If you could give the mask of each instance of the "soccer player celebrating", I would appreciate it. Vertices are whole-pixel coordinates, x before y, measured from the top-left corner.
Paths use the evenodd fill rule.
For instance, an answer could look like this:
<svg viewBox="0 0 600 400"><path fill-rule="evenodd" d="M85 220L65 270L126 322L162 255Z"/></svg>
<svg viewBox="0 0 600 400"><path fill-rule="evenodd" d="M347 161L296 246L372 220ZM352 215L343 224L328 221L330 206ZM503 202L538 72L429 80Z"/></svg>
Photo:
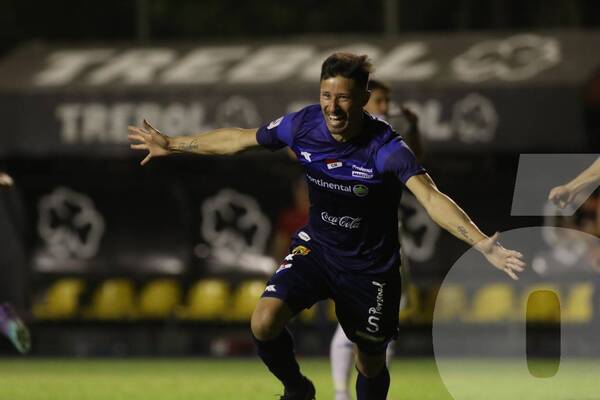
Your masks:
<svg viewBox="0 0 600 400"><path fill-rule="evenodd" d="M274 150L288 147L292 149L305 170L310 199L309 223L294 235L290 253L268 283L251 319L251 329L261 358L268 368L284 385L283 400L307 400L316 398L312 382L302 375L294 354L292 337L286 327L291 318L318 301L328 298L334 299L338 319L347 336L357 345L357 376L356 389L358 400L384 400L388 392L390 377L385 362L386 345L397 335L400 295L399 248L397 214L398 204L403 187L409 189L437 223L481 252L491 264L515 279L524 266L519 252L505 249L497 241L498 233L488 238L451 199L439 191L425 170L419 165L410 149L388 124L372 117L362 110L369 100L367 85L372 66L365 55L335 53L323 62L320 80L320 103L282 117L258 129L223 128L196 135L168 137L144 122L144 128L129 127L130 148L149 151L141 163L145 164L153 157L179 152L227 155L258 145Z"/></svg>
<svg viewBox="0 0 600 400"><path fill-rule="evenodd" d="M330 345L330 359L335 396L335 400L347 400L351 398L349 391L349 381L354 357L353 344L344 332L339 322ZM371 115L387 121L389 117L391 89L379 80L369 79L367 88L370 93L369 100L363 109ZM415 154L418 161L422 152L422 148L419 135L416 115L407 109L403 109L399 120L402 124L402 132L403 138ZM402 285L406 287L409 274L406 254L402 254ZM394 342L389 342L386 352L386 364L388 368L394 352ZM400 306L406 305L406 298L402 299ZM401 229L400 235L404 234Z"/></svg>
<svg viewBox="0 0 600 400"><path fill-rule="evenodd" d="M554 202L558 207L563 208L573 201L578 194L589 188L593 185L600 185L600 157L594 163L575 178L569 182L563 185L555 187L549 193L548 199Z"/></svg>

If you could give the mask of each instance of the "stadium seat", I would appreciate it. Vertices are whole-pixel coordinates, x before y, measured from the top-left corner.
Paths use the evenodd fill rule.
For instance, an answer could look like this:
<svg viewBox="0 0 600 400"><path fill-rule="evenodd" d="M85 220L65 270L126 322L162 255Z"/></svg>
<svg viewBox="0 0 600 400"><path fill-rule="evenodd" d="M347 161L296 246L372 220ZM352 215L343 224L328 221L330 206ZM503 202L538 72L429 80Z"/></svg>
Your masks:
<svg viewBox="0 0 600 400"><path fill-rule="evenodd" d="M311 307L312 308L302 310L300 313L298 318L304 323L309 323L314 322L315 318L317 314L317 310L318 306L316 304Z"/></svg>
<svg viewBox="0 0 600 400"><path fill-rule="evenodd" d="M514 297L511 286L501 283L486 285L478 290L474 296L472 304L472 308L470 313L465 320L470 322L485 323L504 321L513 317Z"/></svg>
<svg viewBox="0 0 600 400"><path fill-rule="evenodd" d="M593 306L594 284L590 282L585 282L573 286L570 293L562 318L565 322L580 323L587 323L591 321L593 317Z"/></svg>
<svg viewBox="0 0 600 400"><path fill-rule="evenodd" d="M45 292L41 301L34 304L33 309L33 313L34 317L42 319L66 319L76 317L79 310L79 296L85 287L85 283L81 279L71 278L61 279L53 283Z"/></svg>
<svg viewBox="0 0 600 400"><path fill-rule="evenodd" d="M135 316L134 292L135 292L133 283L126 279L118 278L120 279L110 279L103 282L100 285L94 292L91 305L84 314L85 318L100 319L127 319Z"/></svg>
<svg viewBox="0 0 600 400"><path fill-rule="evenodd" d="M400 309L399 317L402 322L415 322L418 318L421 305L420 306L419 288L414 285L409 285L407 291L402 295L406 296L406 306Z"/></svg>
<svg viewBox="0 0 600 400"><path fill-rule="evenodd" d="M231 320L238 321L249 321L256 305L262 294L265 289L265 282L261 280L249 280L251 281L246 281L240 284L234 294L230 311L226 317Z"/></svg>
<svg viewBox="0 0 600 400"><path fill-rule="evenodd" d="M185 319L214 320L218 320L223 318L227 311L230 291L227 283L220 279L205 279L197 282L189 289L187 297L187 304L182 310L178 312L178 316Z"/></svg>
<svg viewBox="0 0 600 400"><path fill-rule="evenodd" d="M180 303L181 297L181 290L177 281L170 279L157 279L144 286L140 293L139 300L139 305L138 312L140 317L154 319L167 318L172 315Z"/></svg>
<svg viewBox="0 0 600 400"><path fill-rule="evenodd" d="M324 299L326 309L326 313L328 321L338 322L337 317L335 310L335 304L333 300L329 299L325 300Z"/></svg>
<svg viewBox="0 0 600 400"><path fill-rule="evenodd" d="M438 292L435 305L434 315L437 321L450 321L463 319L467 311L467 300L465 291L462 286L454 285L444 285Z"/></svg>
<svg viewBox="0 0 600 400"><path fill-rule="evenodd" d="M561 317L560 292L558 288L550 285L537 285L529 288L524 294L522 304L523 307L521 311L525 313L520 315L525 315L528 322L536 322L551 323L560 322Z"/></svg>

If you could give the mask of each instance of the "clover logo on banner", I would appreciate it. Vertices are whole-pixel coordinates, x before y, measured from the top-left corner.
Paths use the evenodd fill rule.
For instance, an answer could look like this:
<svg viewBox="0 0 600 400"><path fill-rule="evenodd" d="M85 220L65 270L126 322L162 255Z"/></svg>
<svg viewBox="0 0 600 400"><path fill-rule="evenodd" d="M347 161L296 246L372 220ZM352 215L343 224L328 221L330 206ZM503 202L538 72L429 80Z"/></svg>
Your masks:
<svg viewBox="0 0 600 400"><path fill-rule="evenodd" d="M44 196L40 199L38 207L39 211L38 232L45 245L47 252L58 259L69 259L73 258L88 259L96 255L105 230L105 224L103 216L98 212L91 198L86 195L63 187L59 187L49 194Z"/></svg>
<svg viewBox="0 0 600 400"><path fill-rule="evenodd" d="M270 223L268 219L263 213L254 198L240 193L232 189L227 188L220 191L216 195L205 200L202 206L202 220L201 231L204 238L211 246L213 252L227 258L231 258L230 262L234 262L244 253L260 254L264 251L270 231Z"/></svg>
<svg viewBox="0 0 600 400"><path fill-rule="evenodd" d="M506 81L517 81L529 79L537 75L541 72L560 63L562 58L560 44L555 38L541 36L533 34L520 34L501 40L489 40L477 43L464 53L456 57L452 63L452 67L458 79L469 82L480 82L494 78Z"/></svg>

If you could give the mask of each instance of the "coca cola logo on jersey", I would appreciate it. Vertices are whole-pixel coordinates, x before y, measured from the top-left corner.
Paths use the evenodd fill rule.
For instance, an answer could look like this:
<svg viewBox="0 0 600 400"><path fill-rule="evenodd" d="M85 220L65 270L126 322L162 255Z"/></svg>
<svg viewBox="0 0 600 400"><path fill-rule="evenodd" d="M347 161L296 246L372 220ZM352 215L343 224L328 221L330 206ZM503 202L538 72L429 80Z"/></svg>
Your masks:
<svg viewBox="0 0 600 400"><path fill-rule="evenodd" d="M322 220L332 225L337 226L348 229L359 229L362 218L360 217L343 216L341 217L331 215L324 211L321 215Z"/></svg>

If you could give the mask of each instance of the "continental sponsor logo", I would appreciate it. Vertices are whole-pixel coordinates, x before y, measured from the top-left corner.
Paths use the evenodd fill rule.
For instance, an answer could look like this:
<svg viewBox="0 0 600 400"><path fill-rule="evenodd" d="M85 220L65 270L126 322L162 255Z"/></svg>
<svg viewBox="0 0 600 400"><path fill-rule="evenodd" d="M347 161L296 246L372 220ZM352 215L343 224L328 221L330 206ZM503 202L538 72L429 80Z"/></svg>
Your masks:
<svg viewBox="0 0 600 400"><path fill-rule="evenodd" d="M363 197L367 196L369 192L369 188L363 184L351 185L342 184L330 182L323 179L313 177L309 174L306 174L307 177L310 183L312 183L320 187L332 190L348 193L352 193L359 197Z"/></svg>
<svg viewBox="0 0 600 400"><path fill-rule="evenodd" d="M348 193L352 193L352 185L347 185L330 182L319 178L319 179L307 174L307 177L310 182L320 187L329 189L331 190L335 190Z"/></svg>

